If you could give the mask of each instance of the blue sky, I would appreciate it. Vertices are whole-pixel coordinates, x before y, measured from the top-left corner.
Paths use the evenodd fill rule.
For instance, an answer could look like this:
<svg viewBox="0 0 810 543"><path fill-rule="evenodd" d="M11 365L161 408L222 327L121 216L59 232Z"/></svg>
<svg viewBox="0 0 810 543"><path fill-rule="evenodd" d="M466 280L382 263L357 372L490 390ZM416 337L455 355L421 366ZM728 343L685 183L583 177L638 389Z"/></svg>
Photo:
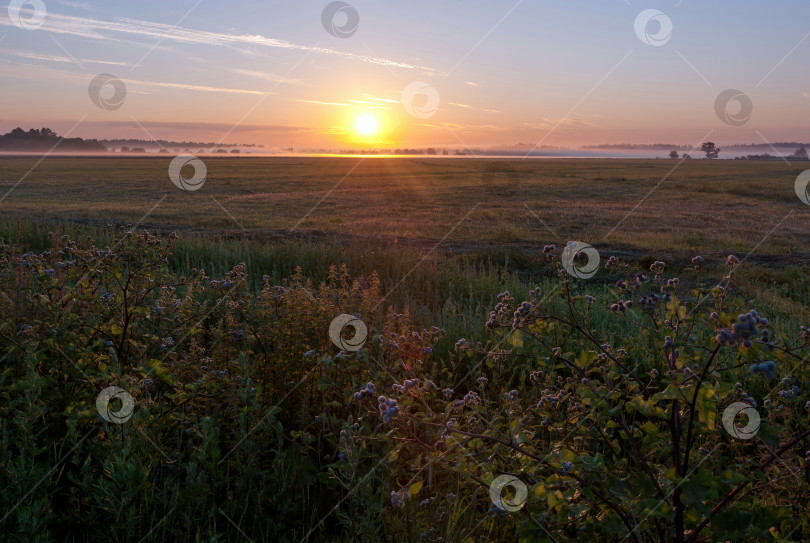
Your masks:
<svg viewBox="0 0 810 543"><path fill-rule="evenodd" d="M810 2L699 2L695 0L661 2L619 1L413 1L409 3L366 0L348 2L360 18L356 31L349 37L335 37L323 27L321 14L329 1L233 1L118 2L42 0L45 16L34 30L15 27L12 10L0 9L0 83L5 106L0 114L0 129L46 125L81 137L128 137L259 143L271 147L425 146L438 145L456 147L522 143L567 146L598 143L698 143L706 135L721 143L810 140L805 121L810 113L810 82L806 62L810 48ZM96 74L109 73L124 81L128 93L121 107L113 110L96 107L88 96L88 84ZM715 113L715 97L730 87L749 96L754 110L743 126L728 126ZM663 46L645 44L633 28L637 16L646 9L657 9L672 21L672 34ZM439 98L438 106L420 118L401 105L402 90L415 81L429 85ZM364 138L354 130L357 117L374 116L380 130ZM23 15L34 15L35 3L23 6ZM659 24L653 21L646 29L655 35Z"/></svg>

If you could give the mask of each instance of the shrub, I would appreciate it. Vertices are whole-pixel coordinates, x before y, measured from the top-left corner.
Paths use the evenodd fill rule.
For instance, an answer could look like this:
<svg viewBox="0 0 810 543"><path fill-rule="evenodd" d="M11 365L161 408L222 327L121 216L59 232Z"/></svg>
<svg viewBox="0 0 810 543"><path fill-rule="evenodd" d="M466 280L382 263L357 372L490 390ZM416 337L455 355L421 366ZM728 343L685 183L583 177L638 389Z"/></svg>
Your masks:
<svg viewBox="0 0 810 543"><path fill-rule="evenodd" d="M97 248L91 240L51 235L48 249L29 253L10 243L0 244L0 415L1 528L9 540L135 541L264 539L325 541L608 540L790 539L806 535L808 460L799 452L807 441L807 328L790 337L734 297L732 289L738 259L728 258L729 272L717 287L705 277L699 257L683 278L666 277L662 261L643 274L611 258L606 266L615 286L596 295L586 291L592 283L569 279L550 248L545 252L558 283L551 289L534 288L525 299L503 291L485 324L486 342L450 338L451 352L436 349L449 341L442 329L416 326L408 310L393 312L376 275L353 278L346 267L332 267L323 283L315 284L298 271L285 281L250 281L243 263L215 279L199 268L180 275L168 269L175 236L161 239L146 232L124 232L112 247ZM726 432L719 413L732 404L756 409L763 419L753 440ZM327 331L337 314L362 319L369 331L362 349L341 349ZM110 386L121 389L108 407L98 403ZM114 422L109 412L127 415ZM135 408L128 414L126 394Z"/></svg>

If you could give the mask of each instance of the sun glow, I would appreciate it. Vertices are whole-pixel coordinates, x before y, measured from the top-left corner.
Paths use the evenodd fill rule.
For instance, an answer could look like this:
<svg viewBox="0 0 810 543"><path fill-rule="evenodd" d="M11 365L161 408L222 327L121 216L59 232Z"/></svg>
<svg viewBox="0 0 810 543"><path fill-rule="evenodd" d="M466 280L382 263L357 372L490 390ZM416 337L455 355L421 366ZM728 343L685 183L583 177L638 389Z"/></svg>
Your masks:
<svg viewBox="0 0 810 543"><path fill-rule="evenodd" d="M365 114L357 118L355 124L355 131L362 136L370 136L375 134L378 129L378 121L371 115Z"/></svg>

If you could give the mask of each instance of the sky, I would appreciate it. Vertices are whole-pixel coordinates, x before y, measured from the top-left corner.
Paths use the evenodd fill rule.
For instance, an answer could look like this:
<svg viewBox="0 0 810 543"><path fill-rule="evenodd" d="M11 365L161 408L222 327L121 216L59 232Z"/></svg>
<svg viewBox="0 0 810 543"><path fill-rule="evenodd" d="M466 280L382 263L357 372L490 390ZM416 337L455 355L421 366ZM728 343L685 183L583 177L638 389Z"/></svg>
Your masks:
<svg viewBox="0 0 810 543"><path fill-rule="evenodd" d="M695 145L708 139L722 144L810 141L810 70L806 67L810 48L810 1L788 0L770 3L759 0L704 2L685 0L650 2L638 0L413 0L406 2L367 0L333 3L327 0L243 1L194 0L121 2L87 0L13 0L0 10L0 130L47 126L70 137L155 139L259 144L268 148L320 149L438 147L459 149L517 145L574 147L608 143L667 143Z"/></svg>

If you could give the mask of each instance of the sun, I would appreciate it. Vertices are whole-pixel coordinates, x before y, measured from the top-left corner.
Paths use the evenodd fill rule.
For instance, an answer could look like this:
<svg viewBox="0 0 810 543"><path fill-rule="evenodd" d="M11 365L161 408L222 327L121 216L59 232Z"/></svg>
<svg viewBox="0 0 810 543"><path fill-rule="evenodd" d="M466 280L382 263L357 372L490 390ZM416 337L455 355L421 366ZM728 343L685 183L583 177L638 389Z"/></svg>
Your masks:
<svg viewBox="0 0 810 543"><path fill-rule="evenodd" d="M376 133L378 129L378 124L376 119L372 115L364 114L357 118L355 124L355 129L358 134L364 136L370 136Z"/></svg>

